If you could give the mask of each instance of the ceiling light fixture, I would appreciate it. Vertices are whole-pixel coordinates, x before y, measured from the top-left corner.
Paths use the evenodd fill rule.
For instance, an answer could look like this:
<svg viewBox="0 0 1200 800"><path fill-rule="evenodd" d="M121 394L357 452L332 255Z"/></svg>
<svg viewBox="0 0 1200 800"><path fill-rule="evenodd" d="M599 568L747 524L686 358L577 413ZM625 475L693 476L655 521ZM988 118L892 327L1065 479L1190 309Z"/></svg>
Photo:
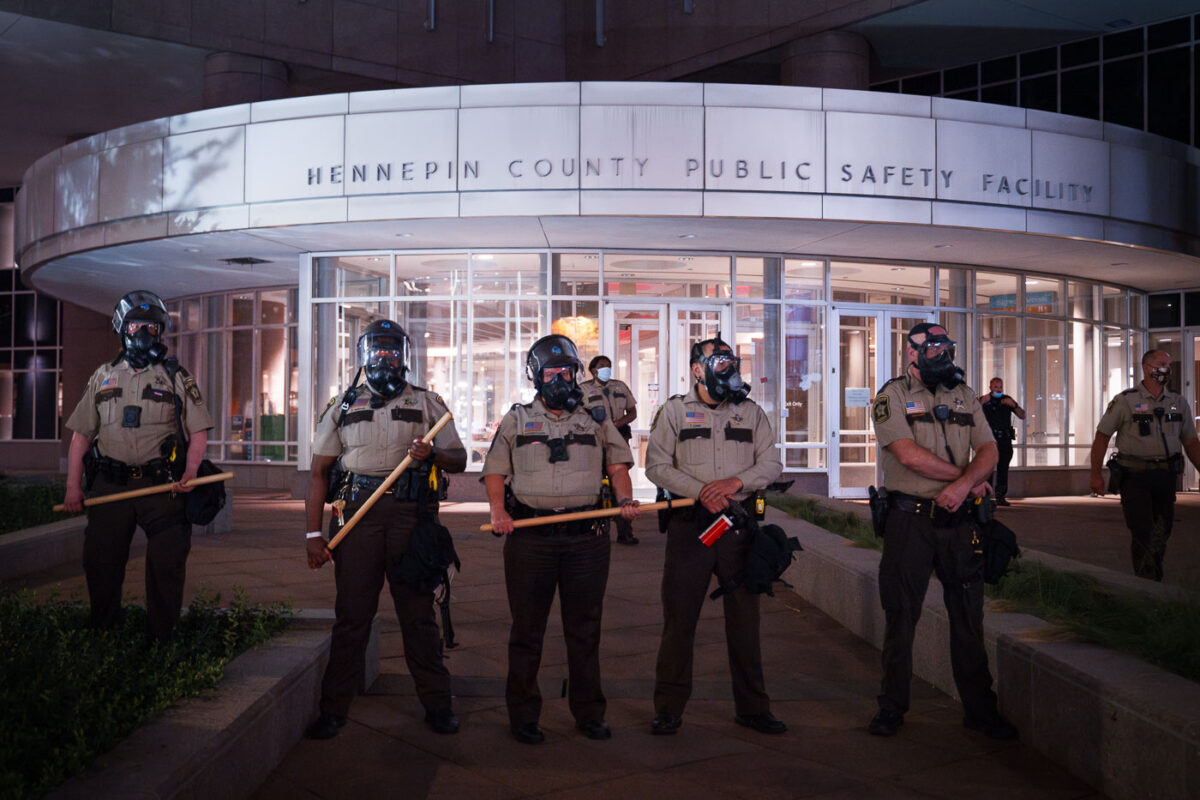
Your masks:
<svg viewBox="0 0 1200 800"><path fill-rule="evenodd" d="M685 234L680 234L677 238L684 239L695 239L695 234L687 233Z"/></svg>
<svg viewBox="0 0 1200 800"><path fill-rule="evenodd" d="M950 248L954 245L946 244L938 244L933 246L936 249L943 249Z"/></svg>
<svg viewBox="0 0 1200 800"><path fill-rule="evenodd" d="M201 248L197 247L186 247L185 250L186 252L195 254L201 252Z"/></svg>
<svg viewBox="0 0 1200 800"><path fill-rule="evenodd" d="M399 238L409 238L413 236L413 234L409 232L402 232L394 235Z"/></svg>

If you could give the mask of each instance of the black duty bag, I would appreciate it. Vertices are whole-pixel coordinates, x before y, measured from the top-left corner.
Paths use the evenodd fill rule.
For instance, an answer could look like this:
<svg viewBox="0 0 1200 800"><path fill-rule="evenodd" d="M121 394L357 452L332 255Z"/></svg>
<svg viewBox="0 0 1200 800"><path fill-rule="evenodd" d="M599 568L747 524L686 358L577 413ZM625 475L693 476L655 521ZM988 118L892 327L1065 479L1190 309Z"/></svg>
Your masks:
<svg viewBox="0 0 1200 800"><path fill-rule="evenodd" d="M453 564L457 570L460 564L450 532L431 515L420 515L412 532L408 551L390 561L387 568L389 581L397 581L420 593L432 593L448 580L448 568Z"/></svg>
<svg viewBox="0 0 1200 800"><path fill-rule="evenodd" d="M189 523L197 525L207 525L213 520L226 503L226 494L224 482L219 481L198 486L186 495L185 515ZM204 477L217 474L221 471L209 460L205 459L200 462L197 471L197 477Z"/></svg>
<svg viewBox="0 0 1200 800"><path fill-rule="evenodd" d="M1012 559L1020 557L1020 552L1014 532L998 520L993 519L986 526L982 526L980 531L982 539L984 581L995 586L1007 573Z"/></svg>
<svg viewBox="0 0 1200 800"><path fill-rule="evenodd" d="M796 537L788 537L780 526L771 524L757 526L746 555L745 577L742 584L752 593L763 593L773 597L772 585L777 581L786 584L781 577L795 558L795 553L803 549Z"/></svg>

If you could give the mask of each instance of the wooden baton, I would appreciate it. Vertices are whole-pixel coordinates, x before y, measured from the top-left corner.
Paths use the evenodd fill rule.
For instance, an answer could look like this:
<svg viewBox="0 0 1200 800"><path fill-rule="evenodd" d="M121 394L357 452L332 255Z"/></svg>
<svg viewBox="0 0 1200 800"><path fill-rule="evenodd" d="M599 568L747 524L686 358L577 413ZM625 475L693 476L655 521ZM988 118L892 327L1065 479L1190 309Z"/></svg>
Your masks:
<svg viewBox="0 0 1200 800"><path fill-rule="evenodd" d="M326 547L330 550L334 549L340 542L411 464L413 460L411 455L407 455L385 479L331 540ZM448 410L433 426L421 440L425 443L430 443L447 423L451 421L453 417Z"/></svg>
<svg viewBox="0 0 1200 800"><path fill-rule="evenodd" d="M616 516L621 513L621 507L610 508L571 512L554 515L513 520L513 528L523 528L565 522ZM642 512L688 507L695 504L696 500L692 498L681 498L676 500L662 501L638 506ZM494 529L489 522L480 526L480 532L490 532Z"/></svg>
<svg viewBox="0 0 1200 800"><path fill-rule="evenodd" d="M140 497L165 492L172 490L174 483L166 483L143 488L110 494L84 500L82 504L86 507ZM194 478L187 483L188 488L227 480L235 476L232 472L223 472L216 474ZM52 507L53 512L65 511L65 504L58 504Z"/></svg>

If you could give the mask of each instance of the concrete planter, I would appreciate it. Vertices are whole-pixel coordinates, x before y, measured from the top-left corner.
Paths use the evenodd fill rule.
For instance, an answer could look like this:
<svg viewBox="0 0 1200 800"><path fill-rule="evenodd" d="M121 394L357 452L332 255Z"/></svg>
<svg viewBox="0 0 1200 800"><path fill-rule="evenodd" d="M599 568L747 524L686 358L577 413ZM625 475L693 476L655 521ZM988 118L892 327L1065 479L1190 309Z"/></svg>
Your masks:
<svg viewBox="0 0 1200 800"><path fill-rule="evenodd" d="M1088 643L1054 641L1053 626L1033 616L989 610L985 615L985 638L1003 712L1021 731L1021 740L1115 800L1152 797L1173 800L1200 797L1200 685L1126 655ZM805 550L785 575L802 597L878 648L883 644L884 616L879 603L877 577L880 553L852 546L847 540L777 513L772 516L800 539ZM930 583L914 645L914 672L946 693L957 696L950 668L948 622L936 576Z"/></svg>

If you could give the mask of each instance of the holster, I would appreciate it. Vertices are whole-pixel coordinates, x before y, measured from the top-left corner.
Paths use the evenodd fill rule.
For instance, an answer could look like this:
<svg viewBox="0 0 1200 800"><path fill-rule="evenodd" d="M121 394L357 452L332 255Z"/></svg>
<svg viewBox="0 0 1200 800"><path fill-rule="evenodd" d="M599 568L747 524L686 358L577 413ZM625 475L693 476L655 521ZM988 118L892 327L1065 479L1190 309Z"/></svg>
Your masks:
<svg viewBox="0 0 1200 800"><path fill-rule="evenodd" d="M1105 466L1109 469L1108 492L1114 494L1119 494L1122 486L1124 475L1124 470L1114 454L1107 462Z"/></svg>
<svg viewBox="0 0 1200 800"><path fill-rule="evenodd" d="M985 496L972 500L971 505L972 517L978 526L986 526L994 519L995 508L996 502L994 498Z"/></svg>
<svg viewBox="0 0 1200 800"><path fill-rule="evenodd" d="M100 456L97 444L94 442L85 453L83 457L83 464L84 486L85 490L90 490L99 471L99 466Z"/></svg>
<svg viewBox="0 0 1200 800"><path fill-rule="evenodd" d="M673 511L669 504L668 507L657 510L658 529L660 533L666 533ZM657 487L655 499L656 502L664 502L672 499L670 493L662 487Z"/></svg>
<svg viewBox="0 0 1200 800"><path fill-rule="evenodd" d="M345 499L348 492L348 482L351 474L343 468L339 460L329 470L327 476L327 485L325 499L325 504L330 504L340 499Z"/></svg>
<svg viewBox="0 0 1200 800"><path fill-rule="evenodd" d="M886 487L869 486L868 490L869 496L869 505L873 529L877 538L883 538L885 531L888 508L888 493Z"/></svg>

